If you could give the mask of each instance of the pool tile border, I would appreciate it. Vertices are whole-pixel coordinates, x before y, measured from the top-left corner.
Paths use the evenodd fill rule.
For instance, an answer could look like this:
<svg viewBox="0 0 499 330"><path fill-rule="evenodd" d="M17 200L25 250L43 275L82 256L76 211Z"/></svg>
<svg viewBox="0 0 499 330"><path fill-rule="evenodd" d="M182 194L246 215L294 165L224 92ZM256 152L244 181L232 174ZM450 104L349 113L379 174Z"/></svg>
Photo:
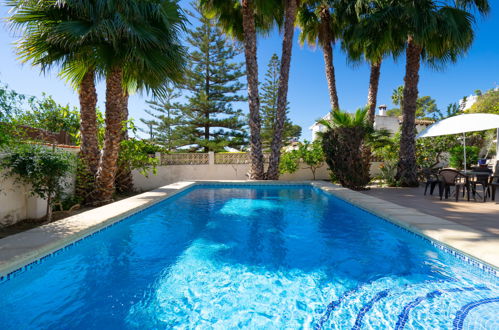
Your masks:
<svg viewBox="0 0 499 330"><path fill-rule="evenodd" d="M214 181L205 180L195 181L179 182L169 185L82 213L59 221L0 239L0 284L30 269L41 262L66 250L86 239L158 203L198 185L211 185L232 187L241 185L276 186L312 186L332 195L373 215L383 220L407 231L480 270L499 278L499 269L475 256L461 251L447 242L443 242L428 235L411 225L392 219L394 215L383 216L376 208L368 207L358 201L369 200L368 204L385 205L388 209L411 210L407 208L325 182L309 181L281 182L277 181L250 181L238 180ZM21 243L30 241L30 236L35 235L47 229L46 235L50 236L51 227L73 227L75 222L81 226L75 231L58 238L55 242L47 242L38 247L26 247ZM90 224L86 223L81 223L82 219L100 213L102 220ZM18 249L23 252L6 258L2 253L6 249ZM412 215L424 217L431 217L422 213ZM116 213L117 206L123 207L121 212ZM444 223L449 221L434 217ZM110 217L105 216L109 213L114 215Z"/></svg>

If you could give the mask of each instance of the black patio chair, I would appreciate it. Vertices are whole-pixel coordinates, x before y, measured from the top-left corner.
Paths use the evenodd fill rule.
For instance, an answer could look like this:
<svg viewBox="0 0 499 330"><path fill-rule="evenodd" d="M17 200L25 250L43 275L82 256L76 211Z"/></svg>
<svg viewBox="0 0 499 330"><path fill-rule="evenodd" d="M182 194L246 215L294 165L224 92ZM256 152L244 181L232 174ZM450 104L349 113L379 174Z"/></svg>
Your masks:
<svg viewBox="0 0 499 330"><path fill-rule="evenodd" d="M490 179L488 187L488 193L491 198L492 201L495 201L496 191L499 187L499 177L495 176L491 176Z"/></svg>
<svg viewBox="0 0 499 330"><path fill-rule="evenodd" d="M475 173L476 171L475 180L471 181L471 186L474 199L475 198L477 191L477 185L481 185L483 189L483 201L485 202L487 197L490 178L491 173L492 175L492 170L486 167L475 167L473 170Z"/></svg>
<svg viewBox="0 0 499 330"><path fill-rule="evenodd" d="M422 171L423 176L425 180L425 186L424 195L428 194L427 193L428 187L430 187L430 195L433 195L434 190L437 185L438 185L440 189L440 182L441 182L438 175L438 170L429 168L423 168Z"/></svg>
<svg viewBox="0 0 499 330"><path fill-rule="evenodd" d="M440 186L440 199L441 201L444 194L446 199L450 196L450 188L455 186L455 197L457 203L459 195L462 188L463 196L466 190L467 192L467 200L470 201L470 187L468 178L464 175L458 171L453 169L443 169L438 173L441 181Z"/></svg>

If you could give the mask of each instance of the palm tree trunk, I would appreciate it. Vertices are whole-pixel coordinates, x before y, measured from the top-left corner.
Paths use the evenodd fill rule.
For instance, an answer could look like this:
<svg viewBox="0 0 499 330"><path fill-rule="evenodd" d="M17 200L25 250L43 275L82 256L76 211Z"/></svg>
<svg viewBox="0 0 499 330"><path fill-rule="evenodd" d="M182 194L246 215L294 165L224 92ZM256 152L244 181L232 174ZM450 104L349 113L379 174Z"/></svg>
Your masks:
<svg viewBox="0 0 499 330"><path fill-rule="evenodd" d="M123 105L125 95L122 84L123 76L123 70L119 67L114 67L108 74L106 78L106 102L105 121L106 127L104 145L97 176L96 185L97 186L96 199L100 204L111 202L114 191L114 181L117 170L117 162L122 131Z"/></svg>
<svg viewBox="0 0 499 330"><path fill-rule="evenodd" d="M282 48L280 75L278 90L277 103L276 124L271 146L271 153L269 161L269 167L267 173L267 179L272 180L277 180L279 177L279 166L282 143L282 134L286 119L287 94L288 90L289 75L292 52L294 29L294 25L297 12L297 0L287 0L285 11L284 34Z"/></svg>
<svg viewBox="0 0 499 330"><path fill-rule="evenodd" d="M330 25L331 15L330 17L329 7L325 7L320 13L322 34L324 35L325 43L321 45L323 50L323 54L325 65L326 76L327 80L331 106L332 111L339 110L339 104L335 78L335 71L333 61L333 52L331 32L329 31Z"/></svg>
<svg viewBox="0 0 499 330"><path fill-rule="evenodd" d="M420 60L422 50L420 46L416 45L412 37L409 37L406 52L406 74L404 78L404 87L402 105L402 111L403 117L402 122L400 146L396 178L402 186L418 186L417 173L417 168L415 152L415 118L417 103Z"/></svg>
<svg viewBox="0 0 499 330"><path fill-rule="evenodd" d="M369 83L368 100L368 119L371 124L374 124L375 114L377 102L377 98L380 75L381 60L371 63L370 79Z"/></svg>
<svg viewBox="0 0 499 330"><path fill-rule="evenodd" d="M90 203L89 196L94 188L95 179L99 163L100 153L98 141L98 134L96 110L97 96L95 85L95 72L89 69L84 76L79 88L80 114L80 132L81 138L80 151L80 155L83 165L81 171L78 175L76 184L77 190L77 194L83 198L85 203Z"/></svg>
<svg viewBox="0 0 499 330"><path fill-rule="evenodd" d="M132 173L129 164L124 162L119 162L117 173L115 179L115 186L117 192L123 194L132 193L134 190ZM128 118L129 113L128 110L128 102L129 96L128 92L124 92L122 117L123 127L120 138L120 142L128 139L128 131L126 125Z"/></svg>
<svg viewBox="0 0 499 330"><path fill-rule="evenodd" d="M264 176L264 166L262 148L260 133L261 128L259 92L258 91L258 74L257 53L256 32L254 12L254 5L253 0L242 0L242 13L243 27L245 55L248 89L249 118L250 136L250 159L251 161L249 173L249 179L254 180L261 180Z"/></svg>

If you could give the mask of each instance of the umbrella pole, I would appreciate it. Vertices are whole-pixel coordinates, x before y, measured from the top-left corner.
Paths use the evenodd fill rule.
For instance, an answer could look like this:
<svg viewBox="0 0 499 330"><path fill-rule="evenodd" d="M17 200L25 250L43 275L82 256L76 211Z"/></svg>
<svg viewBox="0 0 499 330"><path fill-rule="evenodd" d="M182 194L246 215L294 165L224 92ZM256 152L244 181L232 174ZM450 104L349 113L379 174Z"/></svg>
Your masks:
<svg viewBox="0 0 499 330"><path fill-rule="evenodd" d="M496 165L499 161L499 128L497 128L496 139ZM496 168L497 167L494 167L494 171Z"/></svg>
<svg viewBox="0 0 499 330"><path fill-rule="evenodd" d="M463 137L464 149L463 147L464 153L464 170L466 173L467 168L466 159L466 136L464 132L463 133Z"/></svg>

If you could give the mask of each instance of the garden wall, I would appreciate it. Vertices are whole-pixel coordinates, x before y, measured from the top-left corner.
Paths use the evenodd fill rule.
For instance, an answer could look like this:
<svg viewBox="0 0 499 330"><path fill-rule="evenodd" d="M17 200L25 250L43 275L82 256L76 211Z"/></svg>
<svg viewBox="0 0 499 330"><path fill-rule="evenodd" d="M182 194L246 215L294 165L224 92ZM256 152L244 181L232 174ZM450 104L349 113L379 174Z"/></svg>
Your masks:
<svg viewBox="0 0 499 330"><path fill-rule="evenodd" d="M146 191L178 181L199 180L246 180L249 167L248 155L244 153L207 153L205 154L156 154L155 157L159 158L161 164L157 168L157 176L151 173L147 178L137 171L133 171L134 184L136 189L140 191ZM0 172L0 227L10 225L24 219L36 219L44 216L46 209L46 201L29 195L29 187L14 185L12 179L4 177ZM279 177L281 181L304 181L313 179L312 172L303 163L300 170L292 174L284 174ZM316 170L316 180L329 180L329 174L326 166L322 166ZM374 162L371 166L371 175L376 175L379 171L379 162ZM67 179L74 183L74 176ZM79 151L73 149L72 152ZM74 189L72 185L70 189Z"/></svg>
<svg viewBox="0 0 499 330"><path fill-rule="evenodd" d="M151 173L146 177L136 171L133 172L134 185L139 190L144 191L152 189L178 181L199 180L246 180L249 169L249 161L247 153L222 153L218 154L210 153L205 154L155 154L160 161L161 165L157 167L157 176ZM284 181L298 181L313 180L313 176L311 170L307 168L307 164L301 164L301 168L293 174L281 174L279 180ZM329 180L330 178L327 166L325 165L316 170L316 180ZM373 162L371 165L371 176L379 174L379 162Z"/></svg>

